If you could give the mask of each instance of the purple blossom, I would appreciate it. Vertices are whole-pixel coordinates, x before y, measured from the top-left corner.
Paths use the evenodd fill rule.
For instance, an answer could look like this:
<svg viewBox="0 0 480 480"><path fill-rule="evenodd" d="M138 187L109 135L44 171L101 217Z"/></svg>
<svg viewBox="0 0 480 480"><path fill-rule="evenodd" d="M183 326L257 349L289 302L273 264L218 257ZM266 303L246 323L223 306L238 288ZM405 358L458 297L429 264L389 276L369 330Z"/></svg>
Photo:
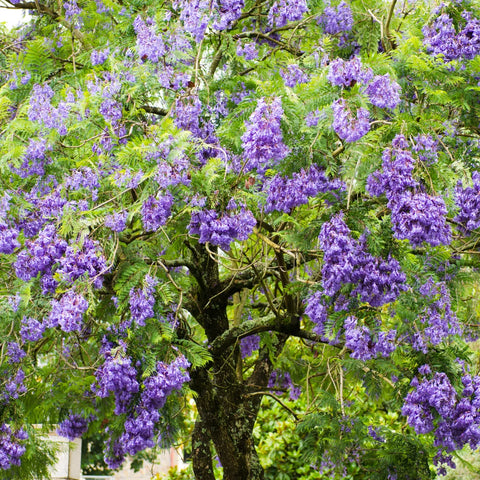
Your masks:
<svg viewBox="0 0 480 480"><path fill-rule="evenodd" d="M341 86L346 88L351 87L357 83L367 83L373 78L373 71L369 68L365 68L358 57L355 57L348 61L338 58L331 62L327 78L332 85Z"/></svg>
<svg viewBox="0 0 480 480"><path fill-rule="evenodd" d="M54 225L48 224L40 232L37 238L32 241L28 239L25 243L25 249L20 252L14 265L17 277L25 281L27 281L39 274L50 276L53 274L53 268L64 254L67 248L66 242L58 236Z"/></svg>
<svg viewBox="0 0 480 480"><path fill-rule="evenodd" d="M8 345L7 350L7 354L9 358L9 363L13 364L14 363L18 363L26 356L26 352L22 349L21 348L18 343L14 342L9 342Z"/></svg>
<svg viewBox="0 0 480 480"><path fill-rule="evenodd" d="M107 48L103 50L93 50L91 54L91 60L92 66L100 65L104 63L107 59L110 54L110 50L111 49Z"/></svg>
<svg viewBox="0 0 480 480"><path fill-rule="evenodd" d="M400 86L396 82L391 80L388 74L384 75L376 75L368 84L365 89L365 91L369 98L372 104L380 108L394 109L400 103Z"/></svg>
<svg viewBox="0 0 480 480"><path fill-rule="evenodd" d="M289 149L283 144L283 137L280 126L280 122L283 112L280 98L273 98L270 103L266 103L262 97L258 102L255 110L250 117L246 130L242 137L242 146L244 150L245 163L244 172L248 172L254 169L259 173L264 173L269 168L285 158L289 153Z"/></svg>
<svg viewBox="0 0 480 480"><path fill-rule="evenodd" d="M171 208L173 204L173 196L168 192L158 198L151 196L143 203L141 212L142 216L142 220L145 230L150 231L155 231L165 224L168 218L171 214Z"/></svg>
<svg viewBox="0 0 480 480"><path fill-rule="evenodd" d="M145 280L147 285L142 289L136 289L132 288L130 292L130 297L129 301L130 305L130 310L132 318L138 325L145 326L145 320L149 318L153 318L155 314L153 309L155 302L154 294L156 285L158 284L158 281L147 275Z"/></svg>
<svg viewBox="0 0 480 480"><path fill-rule="evenodd" d="M308 11L308 8L306 0L276 0L273 4L268 13L268 22L270 27L283 27L290 21L296 21L301 19L304 14Z"/></svg>
<svg viewBox="0 0 480 480"><path fill-rule="evenodd" d="M420 135L414 138L415 144L413 150L418 153L419 159L427 165L432 165L438 161L438 141L433 140L433 138L429 135Z"/></svg>
<svg viewBox="0 0 480 480"><path fill-rule="evenodd" d="M124 231L126 227L126 223L128 215L128 211L119 211L121 212L116 212L112 214L105 217L105 226L109 228L115 232L120 232Z"/></svg>
<svg viewBox="0 0 480 480"><path fill-rule="evenodd" d="M373 306L378 307L394 301L405 288L405 275L401 270L398 261L390 257L387 261L371 255L366 251L365 235L358 241L354 240L349 229L343 220L343 215L339 214L323 224L319 237L320 246L324 252L322 272L322 285L325 296L333 296L346 284L355 285L351 295L358 295L363 302L368 302Z"/></svg>
<svg viewBox="0 0 480 480"><path fill-rule="evenodd" d="M10 376L5 385L5 391L3 395L3 399L7 402L17 399L19 395L25 393L27 390L26 386L23 384L25 377L24 371L20 367L12 380Z"/></svg>
<svg viewBox="0 0 480 480"><path fill-rule="evenodd" d="M125 413L133 397L139 390L139 383L137 380L137 373L135 369L131 364L131 359L125 356L121 353L113 357L107 352L104 364L94 373L98 383L92 386L92 390L98 397L103 398L108 397L112 392L115 396L115 407L114 414L119 415Z"/></svg>
<svg viewBox="0 0 480 480"><path fill-rule="evenodd" d="M45 330L45 326L37 320L33 318L28 317L24 317L22 321L22 326L20 332L20 336L24 342L29 341L35 342L42 338L43 334Z"/></svg>
<svg viewBox="0 0 480 480"><path fill-rule="evenodd" d="M286 372L277 369L273 370L268 383L268 388L273 389L277 389L289 391L291 401L292 400L297 400L300 396L301 392L300 388L296 387L293 383L290 374Z"/></svg>
<svg viewBox="0 0 480 480"><path fill-rule="evenodd" d="M414 188L419 184L413 179L412 174L415 162L408 147L408 143L403 135L397 135L392 142L392 148L388 148L383 151L382 158L383 162L382 164L383 172L378 171L369 176L367 183L367 191L372 195L378 196L385 193L389 200L394 197L402 193L408 188Z"/></svg>
<svg viewBox="0 0 480 480"><path fill-rule="evenodd" d="M308 113L305 118L305 122L308 127L315 127L317 126L321 116L321 112L318 109L316 110Z"/></svg>
<svg viewBox="0 0 480 480"><path fill-rule="evenodd" d="M28 438L27 434L22 428L13 432L9 425L5 424L0 424L0 469L7 470L14 466L19 466L21 458L26 451L26 447L20 443Z"/></svg>
<svg viewBox="0 0 480 480"><path fill-rule="evenodd" d="M207 210L193 211L188 229L191 234L196 234L200 235L199 242L204 243L208 242L213 245L217 245L226 251L230 250L230 244L235 240L245 240L248 238L256 224L256 220L251 212L242 207L239 213L226 213L219 217L215 210Z"/></svg>
<svg viewBox="0 0 480 480"><path fill-rule="evenodd" d="M473 186L464 188L461 181L458 182L455 191L455 201L460 210L454 219L460 226L461 230L465 233L469 234L474 230L480 227L480 173L475 170L472 174L472 178Z"/></svg>
<svg viewBox="0 0 480 480"><path fill-rule="evenodd" d="M298 84L308 83L309 77L299 66L294 64L289 64L285 70L283 69L280 70L280 74L284 80L286 86L293 88Z"/></svg>
<svg viewBox="0 0 480 480"><path fill-rule="evenodd" d="M133 24L137 37L137 52L140 58L144 61L148 59L152 62L157 63L167 52L165 44L161 36L155 33L155 25L152 19L148 19L146 23L140 16L137 16Z"/></svg>
<svg viewBox="0 0 480 480"><path fill-rule="evenodd" d="M59 301L55 300L55 299L51 301L52 308L48 320L48 325L51 327L59 326L64 332L81 331L83 324L83 317L88 308L88 303L82 295L74 293L74 291L70 290L64 294Z"/></svg>
<svg viewBox="0 0 480 480"><path fill-rule="evenodd" d="M20 243L18 242L17 238L19 234L19 230L14 227L10 228L8 227L0 221L0 254L12 254L16 248L20 247Z"/></svg>
<svg viewBox="0 0 480 480"><path fill-rule="evenodd" d="M122 107L119 102L109 98L102 102L100 106L99 111L107 121L116 122L122 119Z"/></svg>
<svg viewBox="0 0 480 480"><path fill-rule="evenodd" d="M260 335L251 335L241 339L240 342L240 350L242 359L249 357L253 354L253 352L258 350L260 346Z"/></svg>
<svg viewBox="0 0 480 480"><path fill-rule="evenodd" d="M318 19L318 23L322 26L323 30L326 34L334 35L340 33L350 31L353 25L353 19L352 12L349 5L343 0L336 8L330 6L326 7L323 13Z"/></svg>
<svg viewBox="0 0 480 480"><path fill-rule="evenodd" d="M334 116L334 120L332 125L334 130L338 135L339 137L347 142L354 142L360 139L370 130L369 113L366 109L362 108L358 109L355 116L346 104L346 102L342 99L338 99L332 106Z"/></svg>
<svg viewBox="0 0 480 480"><path fill-rule="evenodd" d="M308 203L309 197L313 197L321 193L338 190L344 190L344 184L339 180L329 180L322 171L316 165L312 165L308 170L302 170L298 173L294 173L291 179L277 175L265 182L263 190L267 192L267 199L265 208L265 212L278 211L282 211L288 213L295 207Z"/></svg>
<svg viewBox="0 0 480 480"><path fill-rule="evenodd" d="M425 242L433 246L442 245L448 245L451 240L451 235L450 228L446 222L446 218L447 210L443 198L438 196L431 196L424 193L413 194L408 191L396 198L392 198L389 202L394 233L397 239L408 239L414 248Z"/></svg>
<svg viewBox="0 0 480 480"><path fill-rule="evenodd" d="M68 246L65 252L65 256L60 260L60 267L57 272L63 280L72 283L78 278L86 274L96 288L101 288L103 281L103 276L108 270L105 259L103 255L98 255L98 243L86 238L81 246Z"/></svg>
<svg viewBox="0 0 480 480"><path fill-rule="evenodd" d="M80 437L87 431L88 427L88 421L80 415L71 413L68 417L60 423L57 432L59 435L69 439L70 441L74 441L75 439Z"/></svg>
<svg viewBox="0 0 480 480"><path fill-rule="evenodd" d="M55 94L47 83L43 86L36 84L33 88L33 94L30 100L30 106L28 112L29 121L42 123L46 128L56 129L60 135L66 135L67 131L64 122L68 116L70 107L66 104L62 103L56 108L51 105L51 100Z"/></svg>
<svg viewBox="0 0 480 480"><path fill-rule="evenodd" d="M242 45L241 41L237 42L237 47L236 52L238 56L243 56L247 61L256 59L258 56L258 52L256 48L256 44L253 42L249 42Z"/></svg>
<svg viewBox="0 0 480 480"><path fill-rule="evenodd" d="M155 444L153 440L155 433L155 425L159 421L160 417L158 410L164 406L168 397L173 391L181 389L184 383L190 380L189 373L185 370L191 365L183 356L177 358L170 365L163 362L157 362L156 368L156 372L145 380L139 403L135 409L134 415L130 415L125 422L125 431L120 438L121 445L126 453L133 455L146 448L152 448Z"/></svg>

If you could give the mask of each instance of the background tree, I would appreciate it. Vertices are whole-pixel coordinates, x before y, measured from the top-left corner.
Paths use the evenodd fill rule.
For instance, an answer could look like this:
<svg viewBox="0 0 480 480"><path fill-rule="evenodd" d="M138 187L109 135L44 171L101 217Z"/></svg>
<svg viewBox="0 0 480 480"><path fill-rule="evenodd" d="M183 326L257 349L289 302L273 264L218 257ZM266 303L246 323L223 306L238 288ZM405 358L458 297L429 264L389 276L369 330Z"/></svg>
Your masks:
<svg viewBox="0 0 480 480"><path fill-rule="evenodd" d="M212 461L217 455L225 479L243 480L285 475L320 479L325 473L343 478L432 478L436 466L441 473L466 444L475 449L480 441L480 380L477 362L467 342L476 337L478 310L478 248L480 223L478 145L480 23L478 6L468 1L432 5L368 1L334 4L304 0L94 1L1 1L2 7L30 10L31 20L15 32L2 31L0 109L0 222L1 330L0 477L39 477L32 465L49 461L31 424L59 424L58 431L68 438L101 434L107 467L117 469L128 455L183 442L190 432L194 478L210 480L221 474ZM266 419L281 409L288 411L292 449L262 450L269 427ZM192 396L198 413L191 433L184 416ZM296 458L271 464L268 457L284 453Z"/></svg>

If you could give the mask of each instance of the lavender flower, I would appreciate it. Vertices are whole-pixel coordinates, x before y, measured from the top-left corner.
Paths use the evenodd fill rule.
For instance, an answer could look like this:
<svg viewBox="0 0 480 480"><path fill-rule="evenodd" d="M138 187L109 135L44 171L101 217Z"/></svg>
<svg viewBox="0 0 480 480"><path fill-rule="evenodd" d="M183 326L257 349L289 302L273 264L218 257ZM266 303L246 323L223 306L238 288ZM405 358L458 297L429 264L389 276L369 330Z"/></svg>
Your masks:
<svg viewBox="0 0 480 480"><path fill-rule="evenodd" d="M468 234L480 227L480 173L475 171L472 174L473 187L469 187L463 188L461 181L458 182L455 191L455 200L457 205L460 209L454 220L461 225L460 227L463 232Z"/></svg>
<svg viewBox="0 0 480 480"><path fill-rule="evenodd" d="M161 36L156 34L154 30L155 26L153 20L149 19L148 18L146 23L140 16L137 16L133 24L137 37L137 52L140 58L144 61L148 59L152 62L157 63L167 52L165 44Z"/></svg>
<svg viewBox="0 0 480 480"><path fill-rule="evenodd" d="M106 47L106 49L100 51L96 50L93 50L91 54L91 60L92 66L100 65L104 63L107 59L110 53L110 49Z"/></svg>
<svg viewBox="0 0 480 480"><path fill-rule="evenodd" d="M242 43L240 41L237 43L237 47L236 52L238 56L242 56L247 60L253 60L257 58L258 56L258 52L256 48L256 44L253 42L245 43L242 47Z"/></svg>
<svg viewBox="0 0 480 480"><path fill-rule="evenodd" d="M63 421L59 424L57 431L59 435L67 438L71 441L73 441L77 438L81 437L88 429L88 420L81 416L81 415L70 413L70 415Z"/></svg>
<svg viewBox="0 0 480 480"><path fill-rule="evenodd" d="M154 317L154 312L153 307L155 303L154 293L155 291L155 287L159 281L147 275L145 279L146 283L146 287L143 289L131 289L130 294L130 310L132 318L139 326L145 326L145 320Z"/></svg>
<svg viewBox="0 0 480 480"><path fill-rule="evenodd" d="M337 190L342 190L345 188L342 182L338 180L329 180L325 175L316 165L312 165L308 170L302 170L298 173L294 173L291 179L276 175L264 184L263 190L267 192L267 199L265 208L265 212L278 211L282 211L288 213L295 207L308 203L309 197L313 197L321 193Z"/></svg>
<svg viewBox="0 0 480 480"><path fill-rule="evenodd" d="M14 342L9 342L8 345L7 350L7 354L9 358L9 364L18 363L26 356L26 352L22 349L21 348L18 343Z"/></svg>
<svg viewBox="0 0 480 480"><path fill-rule="evenodd" d="M145 230L150 231L155 231L165 224L168 218L171 214L171 209L173 202L173 196L167 192L166 194L157 198L151 196L146 200L142 206L142 220Z"/></svg>
<svg viewBox="0 0 480 480"><path fill-rule="evenodd" d="M332 125L334 130L338 135L339 137L347 142L355 142L364 136L370 129L369 117L370 115L366 109L362 108L358 109L355 117L343 99L338 99L332 106L334 116L334 120Z"/></svg>
<svg viewBox="0 0 480 480"><path fill-rule="evenodd" d="M331 62L327 78L332 85L341 86L346 88L351 87L357 83L368 83L373 77L372 69L363 67L361 61L358 57L354 57L352 60L346 61L340 58L335 59Z"/></svg>
<svg viewBox="0 0 480 480"><path fill-rule="evenodd" d="M318 19L318 23L322 26L323 30L326 34L335 35L339 33L350 31L353 25L353 19L352 12L349 5L343 0L336 8L330 6L326 7L323 13Z"/></svg>
<svg viewBox="0 0 480 480"><path fill-rule="evenodd" d="M380 108L394 109L400 101L400 86L395 82L390 79L389 75L376 75L368 84L365 89L365 91L369 98L372 104Z"/></svg>
<svg viewBox="0 0 480 480"><path fill-rule="evenodd" d="M23 341L30 341L35 342L42 338L43 334L45 330L45 326L40 322L34 318L24 317L22 321L22 326L20 332L21 337Z"/></svg>
<svg viewBox="0 0 480 480"><path fill-rule="evenodd" d="M242 359L249 357L253 354L253 352L258 350L260 345L260 335L251 335L241 339L240 344L240 350Z"/></svg>
<svg viewBox="0 0 480 480"><path fill-rule="evenodd" d="M276 0L273 4L268 13L268 22L270 27L281 27L286 25L290 21L296 21L301 19L304 13L308 12L308 8L306 0Z"/></svg>
<svg viewBox="0 0 480 480"><path fill-rule="evenodd" d="M84 297L70 290L63 295L59 301L55 300L51 301L52 308L49 316L48 323L50 327L54 327L59 326L64 332L81 331L83 324L83 316L88 308L88 303Z"/></svg>
<svg viewBox="0 0 480 480"><path fill-rule="evenodd" d="M202 210L192 212L190 223L187 228L191 234L196 234L200 235L199 242L204 243L208 242L213 245L217 245L226 251L230 250L230 244L235 240L247 240L257 222L250 211L243 208L238 214L226 213L219 217L215 210Z"/></svg>
<svg viewBox="0 0 480 480"><path fill-rule="evenodd" d="M245 163L244 171L247 172L257 168L257 173L264 173L266 169L277 163L288 155L289 149L283 144L283 138L280 126L280 120L283 113L280 98L274 98L270 103L266 103L262 97L258 102L255 110L250 117L247 126L246 131L241 138L244 151Z"/></svg>
<svg viewBox="0 0 480 480"><path fill-rule="evenodd" d="M131 359L120 354L113 358L109 353L106 356L105 363L96 371L95 376L98 382L92 386L92 390L98 397L103 398L108 397L112 392L115 396L115 408L114 412L117 416L126 412L131 400L135 394L139 391L139 384L136 378L137 374L136 370L131 364Z"/></svg>
<svg viewBox="0 0 480 480"><path fill-rule="evenodd" d="M309 77L301 68L294 64L291 64L287 66L286 70L282 69L280 70L280 74L285 81L285 85L292 88L299 84L306 83L309 81Z"/></svg>
<svg viewBox="0 0 480 480"><path fill-rule="evenodd" d="M126 222L128 215L128 211L123 211L119 212L116 212L113 214L105 216L105 226L111 229L115 232L122 232L126 227Z"/></svg>
<svg viewBox="0 0 480 480"><path fill-rule="evenodd" d="M20 443L28 438L27 434L22 428L14 432L8 424L0 424L0 469L7 470L14 466L19 466L21 458L26 451L26 447Z"/></svg>

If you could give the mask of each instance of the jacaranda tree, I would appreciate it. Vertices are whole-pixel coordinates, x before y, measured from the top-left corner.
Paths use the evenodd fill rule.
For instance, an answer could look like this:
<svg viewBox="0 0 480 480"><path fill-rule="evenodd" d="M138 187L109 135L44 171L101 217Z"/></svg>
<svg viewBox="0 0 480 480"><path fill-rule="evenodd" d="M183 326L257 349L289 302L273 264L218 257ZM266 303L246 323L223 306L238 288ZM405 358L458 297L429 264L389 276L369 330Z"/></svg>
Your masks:
<svg viewBox="0 0 480 480"><path fill-rule="evenodd" d="M194 476L199 480L242 480L276 478L282 461L298 466L289 478L427 479L455 464L461 448L480 446L480 382L478 362L470 344L478 335L480 246L480 7L475 1L423 2L360 0L330 4L328 0L0 0L0 7L29 11L24 25L12 31L0 30L0 478L40 478L52 456L35 423L68 437L101 438L106 463L111 469L151 447L190 444ZM291 425L282 441L264 446L280 418ZM194 428L185 419L195 411Z"/></svg>

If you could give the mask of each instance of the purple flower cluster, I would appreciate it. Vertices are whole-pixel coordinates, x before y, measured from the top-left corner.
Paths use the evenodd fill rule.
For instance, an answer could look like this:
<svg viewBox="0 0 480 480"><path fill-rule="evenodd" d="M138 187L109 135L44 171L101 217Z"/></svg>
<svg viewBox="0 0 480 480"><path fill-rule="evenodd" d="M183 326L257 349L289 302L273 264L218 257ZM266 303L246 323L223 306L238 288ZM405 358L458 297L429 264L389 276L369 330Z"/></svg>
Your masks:
<svg viewBox="0 0 480 480"><path fill-rule="evenodd" d="M121 232L125 230L126 226L126 222L128 215L128 211L120 211L113 214L105 216L105 226L109 228L115 232Z"/></svg>
<svg viewBox="0 0 480 480"><path fill-rule="evenodd" d="M11 166L11 170L17 174L22 178L27 178L32 175L44 175L45 171L46 155L47 150L51 149L51 147L47 145L46 139L42 138L36 140L31 138L23 157L23 161L19 169Z"/></svg>
<svg viewBox="0 0 480 480"><path fill-rule="evenodd" d="M414 138L415 144L413 149L418 155L419 159L427 165L432 165L438 161L438 141L433 140L433 138L429 135L420 135Z"/></svg>
<svg viewBox="0 0 480 480"><path fill-rule="evenodd" d="M122 116L122 105L117 101L113 99L109 98L101 103L99 110L100 114L108 121L115 123L121 120Z"/></svg>
<svg viewBox="0 0 480 480"><path fill-rule="evenodd" d="M369 359L374 358L378 355L385 357L389 357L396 347L394 343L396 334L395 329L388 332L379 332L376 340L372 337L372 333L367 326L358 324L358 320L353 316L349 316L344 320L345 340L345 347L351 350L351 357L357 359L365 361Z"/></svg>
<svg viewBox="0 0 480 480"><path fill-rule="evenodd" d="M60 423L57 432L59 435L69 439L70 441L74 441L75 439L80 437L87 431L88 427L88 422L85 418L80 415L71 413L65 420Z"/></svg>
<svg viewBox="0 0 480 480"><path fill-rule="evenodd" d="M400 87L398 83L391 80L388 74L382 75L376 75L370 81L365 88L365 92L368 96L372 104L380 108L394 109L400 103Z"/></svg>
<svg viewBox="0 0 480 480"><path fill-rule="evenodd" d="M14 363L18 363L26 356L26 352L22 349L21 348L18 343L14 342L9 342L7 348L7 354L9 358L9 363L12 364Z"/></svg>
<svg viewBox="0 0 480 480"><path fill-rule="evenodd" d="M253 353L253 352L258 350L260 346L260 335L251 335L241 339L240 344L240 350L242 359L250 357Z"/></svg>
<svg viewBox="0 0 480 480"><path fill-rule="evenodd" d="M35 342L42 338L43 334L45 330L45 325L33 318L28 317L24 317L22 321L22 326L20 332L21 337L24 342L29 341Z"/></svg>
<svg viewBox="0 0 480 480"><path fill-rule="evenodd" d="M17 277L26 282L40 273L42 276L43 292L51 292L55 290L56 286L56 282L53 278L53 267L58 263L65 253L67 249L67 243L57 235L56 229L53 224L48 224L40 232L38 236L35 240L26 240L25 245L26 248L20 252L14 265Z"/></svg>
<svg viewBox="0 0 480 480"><path fill-rule="evenodd" d="M209 242L213 245L217 245L226 251L230 250L230 243L236 240L245 240L248 238L256 224L256 220L249 209L241 208L239 213L224 213L220 218L215 210L207 210L193 211L191 215L191 220L188 226L189 234L200 234L199 243L205 243Z"/></svg>
<svg viewBox="0 0 480 480"><path fill-rule="evenodd" d="M187 369L191 364L182 356L177 358L169 365L162 362L157 362L156 373L145 380L141 396L140 401L135 410L135 415L128 418L125 423L125 433L120 437L121 443L126 453L133 455L146 448L152 448L154 445L153 438L155 434L155 424L160 420L160 413L157 411L164 406L168 397L173 391L181 389L184 383L189 381L190 379Z"/></svg>
<svg viewBox="0 0 480 480"><path fill-rule="evenodd" d="M141 212L142 216L142 220L145 230L150 231L155 231L165 224L168 218L171 214L171 208L173 204L173 196L168 192L158 198L151 196L143 203Z"/></svg>
<svg viewBox="0 0 480 480"><path fill-rule="evenodd" d="M342 98L335 101L332 106L334 118L332 126L339 137L347 142L354 142L360 139L370 130L369 113L365 108L359 108L354 115L343 98Z"/></svg>
<svg viewBox="0 0 480 480"><path fill-rule="evenodd" d="M167 52L167 50L163 38L155 33L155 25L152 19L148 19L145 21L139 16L137 16L133 24L137 37L137 52L140 58L145 61L148 59L152 62L157 63Z"/></svg>
<svg viewBox="0 0 480 480"><path fill-rule="evenodd" d="M258 56L258 52L256 48L256 44L253 42L245 43L243 46L240 40L237 44L237 47L236 52L238 56L242 56L247 60L253 60L257 58Z"/></svg>
<svg viewBox="0 0 480 480"><path fill-rule="evenodd" d="M442 451L451 452L462 449L467 443L475 451L480 444L480 377L467 375L462 376L463 389L460 395L455 390L446 374L442 372L436 372L431 379L424 378L421 382L415 377L411 383L414 388L406 397L402 409L402 414L406 416L409 424L415 429L416 433L429 433L433 431L434 439L434 445L439 448L439 463L444 463L450 459L442 455Z"/></svg>
<svg viewBox="0 0 480 480"><path fill-rule="evenodd" d="M357 83L367 84L373 77L373 71L369 68L365 68L358 57L355 57L348 61L338 58L332 61L327 75L327 78L332 85L348 88L353 86Z"/></svg>
<svg viewBox="0 0 480 480"><path fill-rule="evenodd" d="M103 50L93 50L91 54L91 60L92 66L100 65L104 63L107 59L110 53L110 50L111 49L107 48Z"/></svg>
<svg viewBox="0 0 480 480"><path fill-rule="evenodd" d="M10 469L13 465L18 466L20 465L20 460L26 450L25 446L19 442L25 441L28 437L27 433L22 428L13 432L9 425L5 424L0 424L0 468L4 470Z"/></svg>
<svg viewBox="0 0 480 480"><path fill-rule="evenodd" d="M42 124L47 128L56 129L60 135L67 135L67 129L64 123L68 116L69 112L69 106L65 103L60 103L58 107L56 108L51 105L51 100L55 94L48 84L43 86L36 84L33 88L33 95L30 100L30 105L28 113L29 120L33 122L38 122Z"/></svg>
<svg viewBox="0 0 480 480"><path fill-rule="evenodd" d="M435 283L431 279L419 289L421 294L432 300L430 304L426 306L420 316L420 324L424 326L423 331L417 331L411 338L412 346L415 350L420 351L426 354L428 351L428 344L436 345L453 335L458 335L462 333L462 328L454 312L451 307L451 298L445 283Z"/></svg>
<svg viewBox="0 0 480 480"><path fill-rule="evenodd" d="M394 301L405 287L406 278L400 267L398 261L390 257L387 261L369 254L366 250L364 235L357 241L352 238L350 230L343 220L343 214L338 214L328 222L324 223L319 236L320 246L324 253L322 272L322 286L325 295L332 297L346 284L356 285L351 295L358 295L361 301L370 303L375 308Z"/></svg>
<svg viewBox="0 0 480 480"><path fill-rule="evenodd" d="M447 210L444 201L441 197L431 196L422 192L413 194L409 189L417 188L418 184L413 178L412 174L414 166L414 160L408 147L408 143L403 135L397 135L392 143L392 149L388 148L384 150L382 157L383 172L376 171L367 179L367 189L370 194L377 196L385 193L391 213L393 228L396 237L400 239L408 239L413 246L420 246L424 241L433 246L450 243L451 237L450 229L446 222Z"/></svg>
<svg viewBox="0 0 480 480"><path fill-rule="evenodd" d="M291 179L278 174L264 183L263 190L267 192L267 198L264 212L281 211L288 213L295 207L308 203L309 197L313 197L321 193L325 193L330 191L341 190L345 188L343 183L339 180L329 180L322 171L316 165L312 165L308 170L302 170L298 173L294 173Z"/></svg>
<svg viewBox="0 0 480 480"><path fill-rule="evenodd" d="M16 248L20 247L20 244L17 239L20 231L16 228L10 228L4 223L0 219L0 254L10 254L14 252Z"/></svg>
<svg viewBox="0 0 480 480"><path fill-rule="evenodd" d="M129 301L130 305L130 310L132 318L138 325L145 326L145 320L154 317L154 312L153 308L155 303L154 292L155 294L155 287L158 283L158 280L147 275L145 279L146 287L142 289L131 289Z"/></svg>
<svg viewBox="0 0 480 480"><path fill-rule="evenodd" d="M283 112L280 98L273 98L268 104L262 97L258 102L255 110L250 117L246 130L241 138L245 161L244 172L248 172L254 169L260 174L283 159L289 154L289 150L283 142L283 138L280 122Z"/></svg>
<svg viewBox="0 0 480 480"><path fill-rule="evenodd" d="M268 13L268 22L270 27L283 27L290 21L296 21L301 19L304 14L308 11L307 0L276 0L273 4Z"/></svg>
<svg viewBox="0 0 480 480"><path fill-rule="evenodd" d="M450 229L446 222L447 209L443 198L438 196L433 196L423 193L418 193L414 194L408 191L396 198L392 198L389 202L391 213L394 234L399 239L408 239L413 246L419 246L424 242L428 243L433 246L442 245L448 245L451 240L451 234Z"/></svg>
<svg viewBox="0 0 480 480"><path fill-rule="evenodd" d="M463 28L457 32L455 29L453 20L447 13L443 13L435 19L432 25L423 27L424 43L428 52L434 55L442 55L445 61L449 61L462 58L467 59L472 59L480 53L480 21L472 17L471 12L465 11L462 14L465 24Z"/></svg>
<svg viewBox="0 0 480 480"><path fill-rule="evenodd" d="M296 86L297 84L308 83L309 77L298 65L294 64L289 64L286 69L281 69L280 72L281 77L284 79L285 85L292 88Z"/></svg>
<svg viewBox="0 0 480 480"><path fill-rule="evenodd" d="M64 332L81 331L83 324L83 316L88 308L88 303L83 296L70 290L63 295L59 301L53 299L51 302L52 308L48 320L48 325L51 327L59 326Z"/></svg>
<svg viewBox="0 0 480 480"><path fill-rule="evenodd" d="M57 272L63 280L72 283L78 278L86 274L96 288L101 288L103 283L103 276L108 270L106 261L103 255L98 255L97 249L98 243L86 237L81 247L68 246L65 251L65 255L60 261L60 267Z"/></svg>
<svg viewBox="0 0 480 480"><path fill-rule="evenodd" d="M26 386L23 383L25 378L25 374L23 370L19 368L13 379L8 380L5 384L5 391L3 395L3 399L8 402L13 399L18 399L19 395L25 393L27 390Z"/></svg>
<svg viewBox="0 0 480 480"><path fill-rule="evenodd" d="M299 387L295 387L292 381L290 374L286 372L277 369L273 370L268 383L268 388L273 389L277 389L289 391L290 399L292 400L296 400L300 397L301 391Z"/></svg>
<svg viewBox="0 0 480 480"><path fill-rule="evenodd" d="M112 392L115 396L115 408L114 413L118 415L126 413L129 405L133 397L139 390L139 383L137 380L137 371L131 364L131 358L123 356L122 352L113 358L109 352L105 356L106 358L104 363L95 373L97 384L92 385L92 390L98 397L103 398L108 397Z"/></svg>
<svg viewBox="0 0 480 480"><path fill-rule="evenodd" d="M353 25L353 18L351 8L345 1L341 1L339 5L335 8L330 6L326 7L323 13L318 19L318 23L322 26L323 30L326 34L333 35L351 30Z"/></svg>
<svg viewBox="0 0 480 480"><path fill-rule="evenodd" d="M455 200L457 205L460 209L454 220L460 224L461 228L464 233L470 233L474 230L480 227L480 172L474 171L472 175L473 186L464 188L460 180L458 183L455 190Z"/></svg>

